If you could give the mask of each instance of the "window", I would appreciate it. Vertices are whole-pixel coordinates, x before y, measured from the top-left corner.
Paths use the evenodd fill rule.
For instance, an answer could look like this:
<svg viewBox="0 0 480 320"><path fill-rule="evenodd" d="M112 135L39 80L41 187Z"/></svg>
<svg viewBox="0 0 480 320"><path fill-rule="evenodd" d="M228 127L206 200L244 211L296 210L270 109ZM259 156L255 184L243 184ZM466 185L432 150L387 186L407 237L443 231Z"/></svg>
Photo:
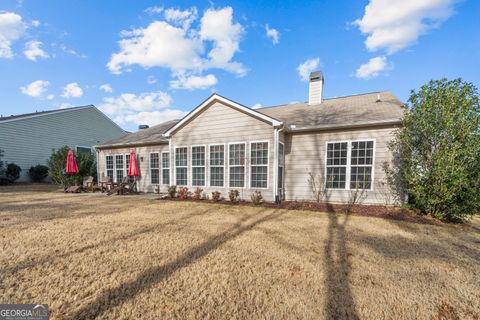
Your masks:
<svg viewBox="0 0 480 320"><path fill-rule="evenodd" d="M113 156L111 155L107 155L106 158L106 176L110 177L111 181L115 180L114 179L114 163Z"/></svg>
<svg viewBox="0 0 480 320"><path fill-rule="evenodd" d="M369 140L367 141L352 141L327 143L326 176L326 187L336 189L371 189L372 185L373 161L374 145L374 141Z"/></svg>
<svg viewBox="0 0 480 320"><path fill-rule="evenodd" d="M75 146L76 151L75 149L76 154L85 153L92 153L92 148L88 147L80 146Z"/></svg>
<svg viewBox="0 0 480 320"><path fill-rule="evenodd" d="M229 183L230 187L239 187L243 188L245 185L245 154L246 156L245 147L245 144L229 144Z"/></svg>
<svg viewBox="0 0 480 320"><path fill-rule="evenodd" d="M208 148L210 148L210 186L224 187L224 167L225 163L224 159L225 153L225 149L224 145L212 145Z"/></svg>
<svg viewBox="0 0 480 320"><path fill-rule="evenodd" d="M192 186L205 186L205 146L193 146L192 149Z"/></svg>
<svg viewBox="0 0 480 320"><path fill-rule="evenodd" d="M124 156L125 155L115 155L115 172L116 182L121 182L123 178L125 175L125 168L124 163L125 165Z"/></svg>
<svg viewBox="0 0 480 320"><path fill-rule="evenodd" d="M371 189L372 181L373 153L374 141L355 141L351 143L351 161L350 184L350 189Z"/></svg>
<svg viewBox="0 0 480 320"><path fill-rule="evenodd" d="M167 185L171 184L170 183L170 153L168 152L163 152L162 155L162 184Z"/></svg>
<svg viewBox="0 0 480 320"><path fill-rule="evenodd" d="M251 172L251 178L250 183L252 188L267 188L268 180L268 142L257 142L251 143L250 150Z"/></svg>
<svg viewBox="0 0 480 320"><path fill-rule="evenodd" d="M279 141L278 150L278 193L281 199L283 199L284 190L284 167L285 163L284 152L284 143L280 142Z"/></svg>
<svg viewBox="0 0 480 320"><path fill-rule="evenodd" d="M159 154L157 153L150 153L150 166L151 180L151 184L159 184Z"/></svg>
<svg viewBox="0 0 480 320"><path fill-rule="evenodd" d="M188 151L187 147L177 147L175 150L175 156L176 178L176 184L182 186L186 186L188 183Z"/></svg>

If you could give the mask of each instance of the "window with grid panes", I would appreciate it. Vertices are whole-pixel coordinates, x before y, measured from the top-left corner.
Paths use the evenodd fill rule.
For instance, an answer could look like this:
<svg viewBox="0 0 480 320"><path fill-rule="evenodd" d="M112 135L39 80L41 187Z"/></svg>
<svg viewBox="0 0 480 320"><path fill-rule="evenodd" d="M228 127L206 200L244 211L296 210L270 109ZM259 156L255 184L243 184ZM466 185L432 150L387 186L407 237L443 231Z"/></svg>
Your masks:
<svg viewBox="0 0 480 320"><path fill-rule="evenodd" d="M251 188L267 188L268 180L268 142L258 142L250 144L250 162L251 166L250 181Z"/></svg>
<svg viewBox="0 0 480 320"><path fill-rule="evenodd" d="M333 143L327 143L326 176L326 187L333 189L345 189L346 185L346 180L347 162L348 142L337 142Z"/></svg>
<svg viewBox="0 0 480 320"><path fill-rule="evenodd" d="M106 158L106 176L110 177L111 181L114 181L114 157L111 155L107 155Z"/></svg>
<svg viewBox="0 0 480 320"><path fill-rule="evenodd" d="M241 188L245 186L245 158L246 154L245 149L245 144L229 144L229 186L232 187L241 187Z"/></svg>
<svg viewBox="0 0 480 320"><path fill-rule="evenodd" d="M176 180L176 184L182 186L186 186L188 183L188 148L186 147L180 147L175 149L175 158Z"/></svg>
<svg viewBox="0 0 480 320"><path fill-rule="evenodd" d="M210 186L224 187L224 167L225 163L224 158L225 154L224 145L211 145L210 148Z"/></svg>
<svg viewBox="0 0 480 320"><path fill-rule="evenodd" d="M162 155L162 184L167 185L171 184L170 183L170 156L169 152L163 152Z"/></svg>
<svg viewBox="0 0 480 320"><path fill-rule="evenodd" d="M350 189L371 189L372 183L373 157L374 141L355 141L351 143L351 154L350 161L351 159L350 176Z"/></svg>
<svg viewBox="0 0 480 320"><path fill-rule="evenodd" d="M159 154L157 153L150 153L150 170L151 180L151 184L159 184Z"/></svg>
<svg viewBox="0 0 480 320"><path fill-rule="evenodd" d="M192 186L205 186L205 146L193 146L192 149Z"/></svg>

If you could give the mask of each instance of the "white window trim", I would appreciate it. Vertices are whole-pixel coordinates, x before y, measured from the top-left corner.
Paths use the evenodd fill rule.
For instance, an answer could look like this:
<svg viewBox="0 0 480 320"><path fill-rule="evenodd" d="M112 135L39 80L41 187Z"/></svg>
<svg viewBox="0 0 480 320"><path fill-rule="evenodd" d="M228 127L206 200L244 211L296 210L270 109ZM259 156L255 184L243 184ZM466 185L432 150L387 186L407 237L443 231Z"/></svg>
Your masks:
<svg viewBox="0 0 480 320"><path fill-rule="evenodd" d="M170 173L171 167L171 162L170 151L162 151L160 154L160 166L161 174L160 179L161 185L170 185L170 183L168 184L164 184L163 179L163 171L164 169L168 169L169 171L169 182L171 182L171 177ZM169 160L169 166L167 167L163 167L163 155L165 154L169 154L168 158Z"/></svg>
<svg viewBox="0 0 480 320"><path fill-rule="evenodd" d="M285 162L286 164L285 157L285 143L280 141L279 141L278 145L282 145L283 147L283 154L279 155L281 154L278 152L278 157L279 157L277 161L278 165L278 167L282 167L282 189L286 189L284 188L285 184ZM283 164L280 164L280 157L283 158ZM276 185L277 191L278 189L278 181L277 179ZM276 169L278 173L278 168L276 168ZM283 192L286 190L282 190Z"/></svg>
<svg viewBox="0 0 480 320"><path fill-rule="evenodd" d="M208 180L207 184L209 187L216 188L225 188L226 184L226 178L227 180L226 173L227 152L227 144L223 143L213 143L208 145ZM224 150L223 149L224 157L224 162L223 166L216 165L212 166L210 163L210 147L213 146L223 146ZM211 168L213 167L222 167L223 169L223 182L222 186L212 186L211 183Z"/></svg>
<svg viewBox="0 0 480 320"><path fill-rule="evenodd" d="M188 160L189 158L189 150L188 146L178 146L174 147L174 153L173 157L174 163L173 162L174 169L175 185L181 186L184 187L188 187L189 179L189 166L190 164ZM187 165L185 166L179 166L177 168L176 158L176 150L179 149L183 149L181 148L186 148L187 150ZM187 183L184 185L180 185L177 183L177 179L176 170L178 168L187 168Z"/></svg>
<svg viewBox="0 0 480 320"><path fill-rule="evenodd" d="M225 184L230 188L235 188L246 189L249 184L248 183L248 174L247 170L248 166L244 163L244 186L242 187L231 187L230 184L230 168L233 167L240 167L238 166L232 166L229 164L230 156L230 145L243 144L245 145L245 158L249 163L249 150L247 149L248 143L245 141L242 141L238 142L229 142L228 145L227 155L228 167L228 184Z"/></svg>
<svg viewBox="0 0 480 320"><path fill-rule="evenodd" d="M113 172L112 177L113 175L112 182L113 182L115 178L115 155L113 154L108 154L106 155L105 156L105 176L108 176L107 172L108 170L112 170ZM107 166L107 157L108 157L111 156L112 158L112 169L109 169Z"/></svg>
<svg viewBox="0 0 480 320"><path fill-rule="evenodd" d="M364 142L373 141L373 148L372 163L371 165L372 169L371 180L371 184L370 189L361 189L367 191L374 191L375 156L376 150L376 139L369 138L367 139L343 140L327 141L325 142L324 173L325 180L324 182L324 186L326 189L327 177L327 162L328 148L328 144L335 143L347 143L347 153L346 176L346 184L345 188L328 188L328 190L351 190L350 186L351 172L351 147L353 142Z"/></svg>
<svg viewBox="0 0 480 320"><path fill-rule="evenodd" d="M149 172L148 170L149 178L149 183L152 185L156 185L160 184L160 161L161 161L160 157L160 153L158 152L150 152L149 155L149 160L148 158L149 164ZM152 168L151 163L152 165L151 159L151 155L153 154L157 154L159 158L159 167L157 168ZM159 182L158 184L152 183L152 177L153 177L152 173L152 169L156 169L159 170Z"/></svg>
<svg viewBox="0 0 480 320"><path fill-rule="evenodd" d="M248 156L250 160L249 163L249 169L250 174L251 174L253 166L266 166L267 168L267 186L263 188L257 187L252 187L252 181L251 177L249 180L250 184L249 185L250 189L257 189L262 190L269 189L269 176L270 172L269 168L270 164L270 144L269 140L259 140L257 141L250 141L249 145L249 149L250 151ZM251 158L252 143L267 143L267 163L266 165L252 165Z"/></svg>
<svg viewBox="0 0 480 320"><path fill-rule="evenodd" d="M126 159L127 155L128 157L131 155L127 154L107 154L109 155L105 155L105 176L107 171L108 170L112 170L112 169L107 169L107 164L106 157L108 156L112 156L113 158L113 176L112 182L117 182L118 184L117 178L116 171L117 173L116 157L119 156L123 156L123 173L124 173L123 177L127 176L128 174L128 168L126 164Z"/></svg>
<svg viewBox="0 0 480 320"><path fill-rule="evenodd" d="M191 172L189 181L191 186L196 188L197 187L207 187L207 145L199 144L201 145L191 145L190 148L190 162ZM196 147L203 147L204 149L204 166L194 166L193 164L193 148ZM204 185L193 185L193 167L198 168L204 168Z"/></svg>

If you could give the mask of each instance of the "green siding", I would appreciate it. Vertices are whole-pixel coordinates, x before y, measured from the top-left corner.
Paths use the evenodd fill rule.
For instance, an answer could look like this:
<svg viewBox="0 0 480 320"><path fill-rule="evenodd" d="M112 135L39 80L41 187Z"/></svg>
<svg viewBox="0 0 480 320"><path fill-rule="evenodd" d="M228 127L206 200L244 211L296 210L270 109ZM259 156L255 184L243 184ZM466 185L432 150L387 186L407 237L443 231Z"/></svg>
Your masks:
<svg viewBox="0 0 480 320"><path fill-rule="evenodd" d="M45 165L47 160L50 156L53 149L66 145L74 148L76 145L90 147L124 135L124 131L113 123L94 106L82 108L66 110L64 112L52 113L25 118L17 119L13 121L0 121L0 147L4 152L4 156L3 160L6 162L14 162L22 168L22 173L21 180L25 181L28 180L28 169L33 165L41 164Z"/></svg>

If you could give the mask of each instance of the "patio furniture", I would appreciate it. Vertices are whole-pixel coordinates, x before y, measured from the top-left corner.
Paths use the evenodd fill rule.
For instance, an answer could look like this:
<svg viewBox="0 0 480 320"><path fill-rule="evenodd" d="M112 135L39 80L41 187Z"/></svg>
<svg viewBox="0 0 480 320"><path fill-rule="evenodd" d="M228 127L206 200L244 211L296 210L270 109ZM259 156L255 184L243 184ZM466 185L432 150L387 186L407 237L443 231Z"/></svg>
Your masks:
<svg viewBox="0 0 480 320"><path fill-rule="evenodd" d="M93 180L95 179L91 176L87 176L83 178L83 180L82 187L81 187L83 191L88 192L94 192L94 185Z"/></svg>
<svg viewBox="0 0 480 320"><path fill-rule="evenodd" d="M113 186L113 188L107 192L107 196L109 196L115 193L119 194L117 195L122 195L132 193L136 193L135 190L136 180L131 180L129 176L125 176L122 180L122 182L118 184Z"/></svg>
<svg viewBox="0 0 480 320"><path fill-rule="evenodd" d="M99 190L103 193L106 191L107 191L111 190L113 185L110 177L109 176L105 176L101 178L98 185Z"/></svg>

